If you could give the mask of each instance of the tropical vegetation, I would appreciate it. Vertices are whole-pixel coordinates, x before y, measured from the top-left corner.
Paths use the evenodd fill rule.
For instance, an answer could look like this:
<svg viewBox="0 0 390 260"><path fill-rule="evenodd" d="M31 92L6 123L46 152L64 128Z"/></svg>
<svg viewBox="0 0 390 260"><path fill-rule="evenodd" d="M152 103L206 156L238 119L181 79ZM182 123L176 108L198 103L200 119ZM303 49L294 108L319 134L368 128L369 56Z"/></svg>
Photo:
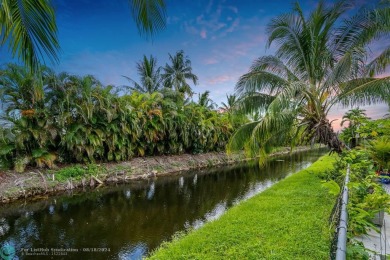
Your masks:
<svg viewBox="0 0 390 260"><path fill-rule="evenodd" d="M169 56L170 64L167 63L163 69L164 73L162 75L164 87L169 88L174 88L174 90L184 95L192 96L193 92L190 86L186 81L190 79L195 86L198 82L198 78L192 71L191 61L188 56L185 56L184 51L180 49L173 57L170 53Z"/></svg>
<svg viewBox="0 0 390 260"><path fill-rule="evenodd" d="M367 234L369 229L378 230L382 224L381 220L378 216L383 215L383 211L389 211L390 207L390 195L385 192L380 182L388 182L388 171L390 156L390 119L368 120L363 110L357 109L352 109L345 114L343 118L345 121L349 121L349 126L343 130L340 136L345 140L350 140L355 137L361 137L355 141L355 148L350 150L345 150L341 153L336 162L333 170L327 170L320 174L320 177L325 180L324 186L330 187L335 194L339 193L344 182L345 176L348 164L350 168L350 174L348 212L348 257L352 259L368 259L369 256L363 245L356 237Z"/></svg>
<svg viewBox="0 0 390 260"><path fill-rule="evenodd" d="M351 149L352 148L356 147L359 143L359 130L362 125L368 122L369 118L366 115L364 110L357 108L356 109L352 109L343 116L342 119L340 126L344 126L344 123L348 122L348 127L343 131L343 135L339 137L347 144L350 144Z"/></svg>
<svg viewBox="0 0 390 260"><path fill-rule="evenodd" d="M123 76L133 85L128 87L131 91L137 91L143 93L152 93L160 90L162 86L161 67L158 67L156 58L152 56L148 58L144 54L143 60L137 63L137 71L140 78L140 82L138 83L134 80L129 77Z"/></svg>
<svg viewBox="0 0 390 260"><path fill-rule="evenodd" d="M261 111L262 115L259 120L243 125L233 136L229 144L229 150L246 149L250 155L266 155L272 148L288 141L292 146L300 141L311 143L319 142L327 145L335 152L342 153L342 142L334 131L328 117L329 110L336 104L351 105L374 104L380 102L390 103L390 76L376 77L388 67L389 61L390 46L384 46L384 50L375 57L368 47L374 41L388 36L390 25L390 6L386 0L377 9L362 9L355 15L350 18L343 18L351 6L350 1L338 1L330 6L326 5L324 1L320 1L315 10L306 16L298 3L295 4L291 13L283 14L271 20L267 27L268 39L267 47L276 43L275 55L261 57L255 60L249 72L241 76L236 86L236 93L241 100L243 112Z"/></svg>
<svg viewBox="0 0 390 260"><path fill-rule="evenodd" d="M75 162L93 162L122 161L137 156L207 152L224 150L233 129L228 116L186 99L180 90L165 88L160 91L144 92L134 91L123 95L119 94L121 89L114 86L105 86L92 76L78 76L61 73L57 74L49 68L41 67L39 73L34 74L25 68L9 63L2 72L0 79L1 99L4 111L1 119L3 125L0 129L0 167L12 167L18 171L23 171L27 165L53 168L56 163ZM144 88L149 81L142 82Z"/></svg>

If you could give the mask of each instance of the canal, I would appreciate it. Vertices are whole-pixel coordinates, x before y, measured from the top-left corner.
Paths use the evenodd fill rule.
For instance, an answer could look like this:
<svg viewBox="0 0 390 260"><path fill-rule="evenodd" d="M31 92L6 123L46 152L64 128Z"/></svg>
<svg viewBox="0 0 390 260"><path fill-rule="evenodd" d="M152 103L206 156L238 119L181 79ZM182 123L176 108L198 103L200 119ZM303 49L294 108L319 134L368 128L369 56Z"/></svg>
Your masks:
<svg viewBox="0 0 390 260"><path fill-rule="evenodd" d="M325 150L312 150L273 158L260 167L255 163L248 163L225 167L194 171L171 177L166 177L124 185L103 187L85 192L76 192L55 196L45 200L33 201L20 201L0 206L0 245L7 245L15 250L16 256L20 259L140 259L146 256L163 242L169 240L178 232L199 228L205 223L216 219L232 206L261 192L287 176L307 167L323 154Z"/></svg>

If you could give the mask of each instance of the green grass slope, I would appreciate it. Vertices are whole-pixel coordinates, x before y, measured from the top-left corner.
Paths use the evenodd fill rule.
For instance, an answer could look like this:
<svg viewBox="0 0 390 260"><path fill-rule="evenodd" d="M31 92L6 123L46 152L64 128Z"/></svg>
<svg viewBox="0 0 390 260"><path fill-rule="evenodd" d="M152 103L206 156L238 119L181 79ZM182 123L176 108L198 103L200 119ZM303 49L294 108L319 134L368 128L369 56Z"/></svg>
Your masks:
<svg viewBox="0 0 390 260"><path fill-rule="evenodd" d="M319 179L315 174L331 168L336 157L324 156L308 168L297 173L282 181L260 194L230 209L218 220L208 223L198 230L193 231L181 238L164 244L151 255L151 259L294 259L329 259L330 237L330 231L328 221L333 206L335 202L335 197L329 194L327 189L323 188Z"/></svg>

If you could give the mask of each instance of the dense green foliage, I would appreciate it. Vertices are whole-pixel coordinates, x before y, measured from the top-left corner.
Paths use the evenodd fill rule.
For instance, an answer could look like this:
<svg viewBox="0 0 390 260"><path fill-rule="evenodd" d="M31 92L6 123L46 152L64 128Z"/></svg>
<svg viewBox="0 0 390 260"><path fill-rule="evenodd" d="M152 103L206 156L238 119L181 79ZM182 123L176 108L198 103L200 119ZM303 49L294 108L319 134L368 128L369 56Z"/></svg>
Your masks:
<svg viewBox="0 0 390 260"><path fill-rule="evenodd" d="M340 137L345 143L346 144L350 145L350 149L355 147L359 144L359 140L360 134L359 135L360 127L361 127L366 123L367 123L369 119L366 115L364 110L357 108L356 109L352 109L345 114L342 119L340 126L344 126L344 123L348 122L348 127L344 129L341 136Z"/></svg>
<svg viewBox="0 0 390 260"><path fill-rule="evenodd" d="M389 211L390 201L390 197L383 189L380 183L378 183L378 177L375 173L374 161L367 150L354 149L349 151L344 151L338 159L334 170L327 172L326 177L330 179L326 184L334 183L338 183L341 188L346 174L347 164L350 164L350 181L348 186L349 190L348 213L348 234L347 255L349 259L368 259L368 255L362 244L355 239L356 236L367 234L369 228L377 230L374 220L379 212L383 210Z"/></svg>
<svg viewBox="0 0 390 260"><path fill-rule="evenodd" d="M30 74L26 69L13 65L8 65L0 79L3 107L4 105L3 126L0 130L0 165L14 168L21 172L27 165L52 167L55 161L68 162L121 161L137 156L166 154L195 153L224 150L233 129L227 115L221 114L193 102L187 102L181 93L170 89L159 92L147 93L133 92L127 95L119 95L114 86L104 86L92 76L79 77L62 73L57 75L49 69L44 69L38 74Z"/></svg>
<svg viewBox="0 0 390 260"><path fill-rule="evenodd" d="M74 179L78 179L83 177L86 173L86 171L83 167L79 166L72 166L74 167L70 167L64 168L56 172L56 179L59 181L64 181L70 178Z"/></svg>
<svg viewBox="0 0 390 260"><path fill-rule="evenodd" d="M229 146L231 150L247 149L250 154L263 155L270 151L272 147L288 142L295 145L298 140L310 143L319 142L325 144L338 153L342 152L342 143L333 130L328 117L329 110L336 104L351 105L373 104L381 101L390 103L390 77L375 77L385 71L390 62L389 55L390 46L386 45L376 57L367 46L377 40L384 39L389 35L390 21L390 6L388 1L384 1L374 9L361 9L353 17L342 19L351 6L350 1L342 0L331 4L319 1L315 9L306 16L298 3L294 4L292 12L280 15L272 19L267 27L268 45L274 44L276 48L275 55L261 57L255 60L249 71L240 78L236 86L236 92L242 101L244 110L248 112L263 111L263 116L257 121L244 125L234 134Z"/></svg>
<svg viewBox="0 0 390 260"><path fill-rule="evenodd" d="M341 139L348 143L352 140L354 145L360 145L361 147L366 149L377 166L377 171L385 169L389 169L390 165L389 163L390 159L390 119L386 118L374 120L370 120L365 115L361 109L353 109L346 113L343 119L349 121L349 126L342 131L340 135Z"/></svg>
<svg viewBox="0 0 390 260"><path fill-rule="evenodd" d="M164 244L157 251L152 254L151 259L329 259L331 232L328 222L334 203L334 197L328 193L327 189L323 188L317 174L331 168L335 160L335 156L324 156L307 169L303 170L284 180L258 195L228 210L222 217L215 221L206 224L198 230L193 231L183 237Z"/></svg>
<svg viewBox="0 0 390 260"><path fill-rule="evenodd" d="M390 119L384 119L369 121L360 109L354 109L346 113L343 118L350 122L348 128L344 129L341 135L344 140L350 140L356 137L355 145L358 145L355 149L344 151L337 160L334 170L325 172L320 176L327 181L326 185L336 185L339 191L344 181L347 165L350 165L349 201L348 206L348 235L349 239L348 248L348 256L352 259L368 259L368 255L361 243L353 238L358 235L366 234L369 228L376 229L374 221L376 215L381 211L390 209L390 196L383 189L381 185L378 181L381 178L389 178L385 176L377 176L388 171L390 155Z"/></svg>

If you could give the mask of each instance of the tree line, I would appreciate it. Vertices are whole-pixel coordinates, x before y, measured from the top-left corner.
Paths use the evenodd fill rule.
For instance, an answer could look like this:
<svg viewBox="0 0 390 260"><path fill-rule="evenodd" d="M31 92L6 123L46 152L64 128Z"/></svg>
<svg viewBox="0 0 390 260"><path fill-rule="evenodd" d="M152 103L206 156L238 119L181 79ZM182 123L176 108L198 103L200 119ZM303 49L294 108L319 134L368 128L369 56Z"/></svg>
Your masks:
<svg viewBox="0 0 390 260"><path fill-rule="evenodd" d="M32 73L28 68L9 63L1 72L0 81L1 100L3 111L0 132L0 167L12 167L18 171L23 171L26 166L52 167L57 163L84 162L89 163L97 161L102 162L127 160L136 156L208 152L224 150L233 130L229 113L219 113L207 105L211 102L207 92L202 94L198 102L191 101L188 97L190 88L186 81L186 76L181 78L179 74L165 74L165 83L158 88L149 88L152 77L140 75L140 82L130 87L131 91L123 94L123 88L103 84L91 75L81 76L71 75L67 73L56 73L48 67L40 67L39 73ZM174 57L184 57L183 52L179 52ZM193 73L190 79L197 79Z"/></svg>

